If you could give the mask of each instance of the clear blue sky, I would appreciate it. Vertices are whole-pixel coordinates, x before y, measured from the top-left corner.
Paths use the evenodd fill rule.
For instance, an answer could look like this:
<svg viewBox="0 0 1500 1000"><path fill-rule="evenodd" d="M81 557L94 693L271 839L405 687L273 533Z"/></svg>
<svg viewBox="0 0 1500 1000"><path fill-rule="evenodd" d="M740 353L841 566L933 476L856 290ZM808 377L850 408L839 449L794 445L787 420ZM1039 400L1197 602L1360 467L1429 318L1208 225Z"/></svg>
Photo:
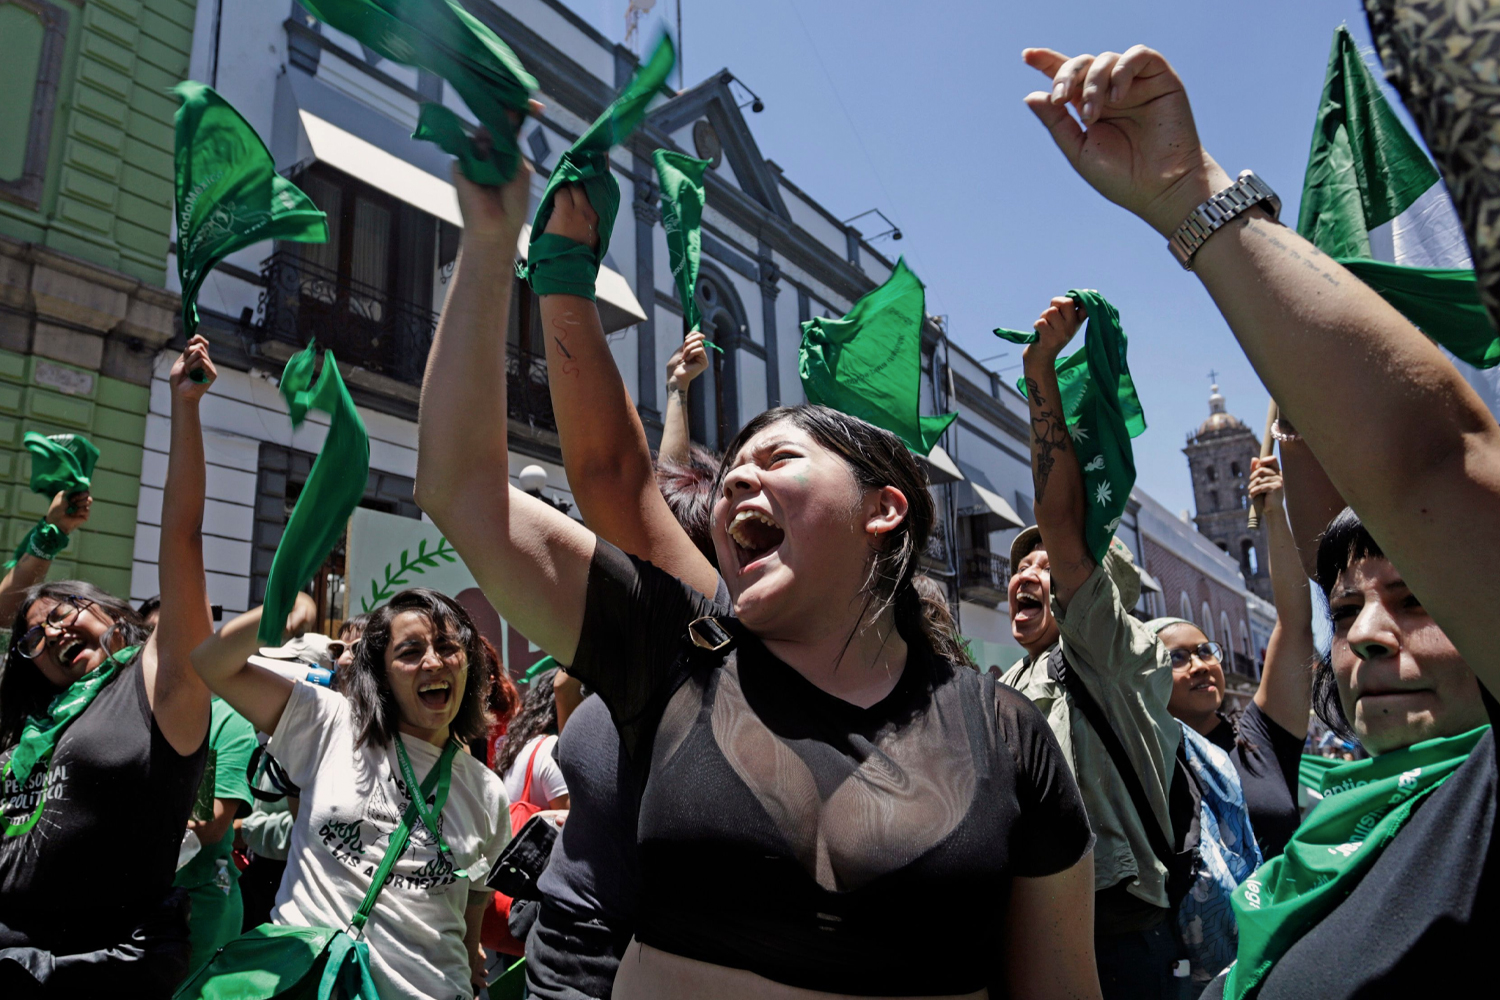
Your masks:
<svg viewBox="0 0 1500 1000"><path fill-rule="evenodd" d="M1130 341L1130 362L1150 427L1135 443L1139 484L1175 512L1193 504L1182 444L1207 414L1208 372L1216 369L1230 410L1260 434L1269 397L1199 283L1176 265L1153 230L1097 195L1075 175L1020 98L1046 81L1019 61L1023 46L1048 46L1070 54L1150 44L1171 59L1186 82L1205 146L1230 173L1252 167L1283 196L1283 220L1293 224L1333 30L1346 21L1362 47L1370 44L1359 0L1264 0L1251 4L1206 0L1046 0L1038 3L864 0L683 0L683 56L688 86L727 66L765 99L765 112L747 115L763 154L781 164L790 179L842 219L878 206L902 228L905 239L875 244L886 255L903 254L928 286L928 312L948 315L954 341L981 359L1008 348L989 333L996 326L1028 328L1050 296L1074 287L1096 287L1117 306ZM626 0L570 0L574 9L612 39L623 39ZM675 19L676 0L659 0L650 18ZM1014 348L992 368L1018 363Z"/></svg>

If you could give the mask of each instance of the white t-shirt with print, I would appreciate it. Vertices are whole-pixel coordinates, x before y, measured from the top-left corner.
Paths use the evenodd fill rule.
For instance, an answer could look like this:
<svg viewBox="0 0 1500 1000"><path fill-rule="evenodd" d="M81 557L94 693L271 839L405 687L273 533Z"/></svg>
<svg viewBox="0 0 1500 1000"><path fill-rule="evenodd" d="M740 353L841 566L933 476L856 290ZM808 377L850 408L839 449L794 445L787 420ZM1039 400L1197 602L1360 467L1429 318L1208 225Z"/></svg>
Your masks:
<svg viewBox="0 0 1500 1000"><path fill-rule="evenodd" d="M356 747L349 703L341 694L298 680L267 748L302 792L298 818L292 829L287 866L271 918L279 925L344 927L359 907L410 800L394 745ZM463 916L472 888L484 892L483 879L509 839L508 803L500 780L481 762L461 751L453 756L451 786L438 823L457 867L469 870L471 882L457 878L439 853L431 833L418 820L365 929L373 980L383 1000L469 1000L472 996ZM403 740L419 783L440 758L440 749L423 740Z"/></svg>
<svg viewBox="0 0 1500 1000"><path fill-rule="evenodd" d="M531 802L543 809L548 809L551 801L568 793L566 782L555 754L558 737L554 735L543 735L532 738L524 745L503 778L508 802L519 802L525 787L527 767L535 751L530 798Z"/></svg>

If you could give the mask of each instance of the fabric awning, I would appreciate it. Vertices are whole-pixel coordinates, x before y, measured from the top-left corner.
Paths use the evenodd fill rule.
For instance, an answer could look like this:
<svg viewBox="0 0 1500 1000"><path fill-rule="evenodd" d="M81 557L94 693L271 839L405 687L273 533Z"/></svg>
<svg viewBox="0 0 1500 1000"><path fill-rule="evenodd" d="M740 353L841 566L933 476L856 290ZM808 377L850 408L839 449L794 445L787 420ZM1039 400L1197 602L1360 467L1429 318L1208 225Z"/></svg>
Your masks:
<svg viewBox="0 0 1500 1000"><path fill-rule="evenodd" d="M984 519L983 531L989 532L1023 528L1027 526L1006 500L970 478L965 487L971 494L970 503L960 503L958 510L959 516L971 516Z"/></svg>
<svg viewBox="0 0 1500 1000"><path fill-rule="evenodd" d="M912 453L919 465L926 470L931 485L935 486L962 481L965 476L941 446L934 446L927 457L913 451Z"/></svg>
<svg viewBox="0 0 1500 1000"><path fill-rule="evenodd" d="M1163 589L1160 583L1143 568L1137 565L1143 591L1154 592L1159 594L1164 593Z"/></svg>
<svg viewBox="0 0 1500 1000"><path fill-rule="evenodd" d="M409 162L303 108L297 108L303 132L315 158L427 213L461 228L462 222L455 189L452 183ZM601 320L606 334L646 320L646 314L623 275L609 267L601 267L596 284L596 294ZM530 225L523 227L517 255L524 260L529 242Z"/></svg>

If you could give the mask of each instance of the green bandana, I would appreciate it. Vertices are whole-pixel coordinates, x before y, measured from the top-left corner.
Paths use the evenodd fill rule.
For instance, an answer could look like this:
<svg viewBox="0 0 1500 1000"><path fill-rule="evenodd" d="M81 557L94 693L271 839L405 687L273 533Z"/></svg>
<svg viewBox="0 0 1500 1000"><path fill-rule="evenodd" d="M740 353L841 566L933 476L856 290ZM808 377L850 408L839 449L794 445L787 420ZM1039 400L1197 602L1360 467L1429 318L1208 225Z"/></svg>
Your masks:
<svg viewBox="0 0 1500 1000"><path fill-rule="evenodd" d="M201 83L186 81L173 89L184 102L176 114L175 184L178 270L182 293L183 336L191 338L199 325L195 299L208 272L227 255L257 242L275 240L318 243L328 240L326 218L303 192L276 173L273 160L258 136L238 112L213 90Z"/></svg>
<svg viewBox="0 0 1500 1000"><path fill-rule="evenodd" d="M712 161L693 158L673 151L658 148L653 155L661 190L660 203L663 229L666 236L670 266L684 318L685 331L699 330L701 320L694 293L699 270L701 247L701 222L705 198L703 178Z"/></svg>
<svg viewBox="0 0 1500 1000"><path fill-rule="evenodd" d="M523 683L529 682L544 671L560 666L553 656L548 655L540 659L526 670L522 678Z"/></svg>
<svg viewBox="0 0 1500 1000"><path fill-rule="evenodd" d="M35 766L47 762L66 728L88 707L97 696L116 676L121 665L128 663L140 650L141 646L127 646L107 658L102 665L81 677L52 699L44 715L29 717L6 768L23 787Z"/></svg>
<svg viewBox="0 0 1500 1000"><path fill-rule="evenodd" d="M1117 310L1095 290L1069 290L1068 295L1088 312L1083 348L1056 365L1064 413L1084 480L1087 505L1085 528L1086 543L1095 560L1102 563L1126 506L1136 475L1130 439L1144 433L1146 423L1127 364L1127 338L1121 327ZM1018 331L999 328L994 331L999 338L1017 344L1032 344L1037 338L1035 331ZM1017 383L1021 394L1027 394L1024 377Z"/></svg>
<svg viewBox="0 0 1500 1000"><path fill-rule="evenodd" d="M423 103L414 138L432 142L458 159L465 177L478 184L500 185L514 178L521 158L512 114L523 119L529 112L529 97L538 84L503 41L456 0L308 0L302 5L318 19L354 38L384 58L429 71L448 82L491 135L492 155L481 157L456 114L440 103Z"/></svg>
<svg viewBox="0 0 1500 1000"><path fill-rule="evenodd" d="M33 492L50 498L60 492L71 494L87 491L91 488L91 477L101 453L85 436L73 434L62 434L47 436L29 431L24 438L24 445L32 456L30 487Z"/></svg>
<svg viewBox="0 0 1500 1000"><path fill-rule="evenodd" d="M343 536L347 520L364 495L369 468L369 442L367 432L340 375L332 351L324 351L322 370L314 384L315 345L310 345L287 362L279 388L288 405L293 427L300 426L311 408L331 415L327 436L290 517L274 557L267 584L259 636L261 645L280 645L284 626L300 588L311 578Z"/></svg>
<svg viewBox="0 0 1500 1000"><path fill-rule="evenodd" d="M808 401L847 413L896 434L912 450L926 456L958 414L920 417L921 351L921 326L925 313L925 287L901 258L887 281L859 299L842 319L814 318L802 324L803 336L799 352L799 372Z"/></svg>
<svg viewBox="0 0 1500 1000"><path fill-rule="evenodd" d="M1223 996L1229 1000L1254 997L1277 960L1299 939L1347 898L1391 841L1395 839L1419 803L1454 773L1489 727L1483 726L1462 735L1430 740L1372 758L1327 769L1322 780L1323 797L1296 831L1283 854L1262 866L1235 890L1232 899L1239 930L1238 959L1230 970Z"/></svg>
<svg viewBox="0 0 1500 1000"><path fill-rule="evenodd" d="M675 61L675 50L669 37L663 36L655 51L613 103L559 159L551 173L533 220L526 262L517 266L517 273L538 295L567 294L594 300L597 274L608 248L619 205L619 187L610 166L609 149L627 139L644 117L650 102L664 84ZM598 219L599 245L595 251L567 237L544 233L559 186L580 183Z"/></svg>

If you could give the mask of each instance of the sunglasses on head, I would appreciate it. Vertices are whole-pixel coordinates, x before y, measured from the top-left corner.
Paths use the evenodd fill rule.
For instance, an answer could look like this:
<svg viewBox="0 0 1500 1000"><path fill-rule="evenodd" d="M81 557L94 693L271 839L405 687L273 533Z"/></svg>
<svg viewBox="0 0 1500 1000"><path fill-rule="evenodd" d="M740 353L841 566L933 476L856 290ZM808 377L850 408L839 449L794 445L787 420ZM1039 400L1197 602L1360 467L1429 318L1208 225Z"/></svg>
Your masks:
<svg viewBox="0 0 1500 1000"><path fill-rule="evenodd" d="M94 602L83 598L70 596L62 599L49 610L43 623L32 627L23 634L16 647L18 652L25 658L33 659L41 653L46 644L49 630L58 632L74 624L80 613L94 606Z"/></svg>
<svg viewBox="0 0 1500 1000"><path fill-rule="evenodd" d="M1223 653L1223 647L1217 642L1210 641L1192 647L1170 649L1170 657L1171 665L1174 670L1187 666L1195 655L1204 662L1217 662L1221 660Z"/></svg>

